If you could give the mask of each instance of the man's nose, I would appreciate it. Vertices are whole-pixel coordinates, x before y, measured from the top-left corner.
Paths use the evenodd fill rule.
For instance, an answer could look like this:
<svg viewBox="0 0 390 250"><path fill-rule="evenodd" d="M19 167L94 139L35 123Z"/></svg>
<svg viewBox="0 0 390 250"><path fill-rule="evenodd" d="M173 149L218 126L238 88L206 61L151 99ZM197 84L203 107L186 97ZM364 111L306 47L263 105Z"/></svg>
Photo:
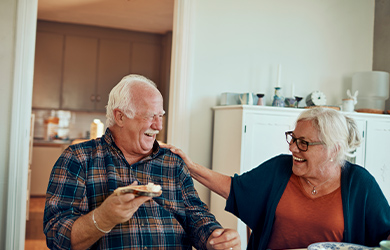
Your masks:
<svg viewBox="0 0 390 250"><path fill-rule="evenodd" d="M163 117L161 116L155 116L151 127L152 129L159 130L159 131L162 130L163 126Z"/></svg>

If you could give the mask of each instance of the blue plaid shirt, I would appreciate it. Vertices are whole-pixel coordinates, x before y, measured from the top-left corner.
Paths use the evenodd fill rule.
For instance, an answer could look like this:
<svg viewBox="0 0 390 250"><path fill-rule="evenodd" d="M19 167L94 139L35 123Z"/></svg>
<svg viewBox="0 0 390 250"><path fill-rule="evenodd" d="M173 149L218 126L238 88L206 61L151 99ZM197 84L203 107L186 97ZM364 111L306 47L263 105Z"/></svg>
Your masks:
<svg viewBox="0 0 390 250"><path fill-rule="evenodd" d="M81 216L88 213L97 207L118 187L130 185L133 181L137 181L141 186L151 182L162 186L162 195L142 205L129 221L115 226L110 233L105 235L89 249L192 249L192 245L198 249L206 249L206 242L212 231L221 227L213 215L209 213L207 206L200 200L194 186L187 167L181 158L166 149L160 148L156 142L153 148L153 153L135 164L129 165L119 148L115 144L111 133L108 128L102 138L69 146L56 162L51 174L47 191L44 215L44 230L48 247L52 249L71 249L70 236L73 223Z"/></svg>

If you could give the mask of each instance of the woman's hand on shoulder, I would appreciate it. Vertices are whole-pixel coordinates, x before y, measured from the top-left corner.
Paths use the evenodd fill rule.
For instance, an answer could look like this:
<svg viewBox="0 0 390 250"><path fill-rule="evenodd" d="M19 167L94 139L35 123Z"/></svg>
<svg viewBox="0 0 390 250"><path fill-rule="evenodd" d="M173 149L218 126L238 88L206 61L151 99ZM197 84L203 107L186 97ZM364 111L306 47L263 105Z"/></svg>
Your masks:
<svg viewBox="0 0 390 250"><path fill-rule="evenodd" d="M185 163L191 171L195 165L195 163L180 149L172 145L168 144L160 144L160 147L163 148L167 148L171 150L171 152L172 152L178 155L183 159Z"/></svg>

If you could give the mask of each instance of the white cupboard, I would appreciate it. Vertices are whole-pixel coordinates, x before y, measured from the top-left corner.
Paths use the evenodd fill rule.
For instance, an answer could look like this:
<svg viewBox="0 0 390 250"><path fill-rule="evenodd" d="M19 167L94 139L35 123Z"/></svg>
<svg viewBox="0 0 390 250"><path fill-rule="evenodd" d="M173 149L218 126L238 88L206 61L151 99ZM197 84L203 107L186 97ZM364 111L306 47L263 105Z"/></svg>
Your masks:
<svg viewBox="0 0 390 250"><path fill-rule="evenodd" d="M367 135L365 161L365 167L375 178L385 195L390 204L390 160L389 156L390 152L390 115L387 115L387 119L370 120L367 124L367 129L366 131Z"/></svg>
<svg viewBox="0 0 390 250"><path fill-rule="evenodd" d="M214 125L212 170L232 176L236 173L240 174L252 169L271 157L284 153L290 153L288 145L285 139L285 132L294 129L296 118L304 109L272 107L267 106L236 105L232 106L222 106L214 107ZM383 115L356 113L345 113L355 119L362 134L362 143L349 160L367 168L374 176L380 185L388 200L390 200L390 163L386 154L390 147L390 115ZM234 216L224 211L225 200L212 192L210 202L210 209L224 227L235 228L240 232L242 243L242 249L246 249L246 226Z"/></svg>

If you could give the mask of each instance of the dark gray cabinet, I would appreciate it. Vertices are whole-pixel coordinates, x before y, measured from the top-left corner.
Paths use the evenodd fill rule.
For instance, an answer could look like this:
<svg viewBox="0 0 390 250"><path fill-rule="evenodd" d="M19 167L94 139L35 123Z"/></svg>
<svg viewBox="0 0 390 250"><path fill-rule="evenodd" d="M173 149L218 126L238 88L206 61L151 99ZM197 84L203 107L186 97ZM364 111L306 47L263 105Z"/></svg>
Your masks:
<svg viewBox="0 0 390 250"><path fill-rule="evenodd" d="M62 102L61 109L74 110L80 109L91 111L95 110L95 101L93 97L96 96L96 87L98 55L98 39L94 38L75 36L67 36L66 38L64 55L63 70Z"/></svg>
<svg viewBox="0 0 390 250"><path fill-rule="evenodd" d="M38 21L37 30L35 67L34 74L33 99L32 107L38 109L61 109L79 111L85 111L104 112L110 90L120 81L123 76L133 73L143 75L153 80L159 86L164 86L169 84L165 79L161 80L162 69L170 69L164 65L167 61L163 56L163 41L164 35L111 29L88 26Z"/></svg>
<svg viewBox="0 0 390 250"><path fill-rule="evenodd" d="M34 72L34 78L33 93L32 106L35 108L60 109L62 71L63 52L64 42L64 35L54 33L42 32L37 32L36 41L36 46Z"/></svg>
<svg viewBox="0 0 390 250"><path fill-rule="evenodd" d="M100 41L99 52L99 61L97 75L97 81L95 101L97 110L104 110L106 105L108 101L108 97L109 93L114 86L120 81L122 77L130 73L130 60L131 56L130 49L130 43L126 41L116 40L110 40L106 39Z"/></svg>

